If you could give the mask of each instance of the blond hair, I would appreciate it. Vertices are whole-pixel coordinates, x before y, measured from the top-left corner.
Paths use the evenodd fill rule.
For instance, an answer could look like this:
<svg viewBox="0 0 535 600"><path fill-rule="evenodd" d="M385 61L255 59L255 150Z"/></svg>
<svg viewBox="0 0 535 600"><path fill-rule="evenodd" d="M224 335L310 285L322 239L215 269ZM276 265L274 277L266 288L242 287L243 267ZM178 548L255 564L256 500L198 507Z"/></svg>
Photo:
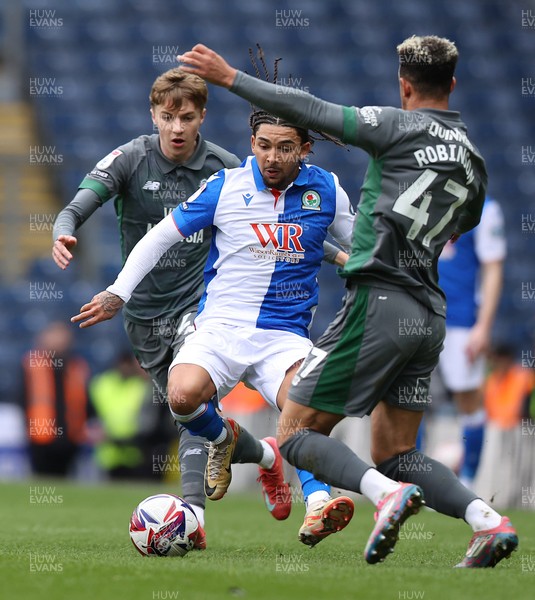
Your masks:
<svg viewBox="0 0 535 600"><path fill-rule="evenodd" d="M435 36L418 36L414 35L397 46L397 51L399 58L399 76L408 80L414 87L417 92L426 97L437 97L449 94L452 80L458 58L458 51L454 43L448 39Z"/></svg>

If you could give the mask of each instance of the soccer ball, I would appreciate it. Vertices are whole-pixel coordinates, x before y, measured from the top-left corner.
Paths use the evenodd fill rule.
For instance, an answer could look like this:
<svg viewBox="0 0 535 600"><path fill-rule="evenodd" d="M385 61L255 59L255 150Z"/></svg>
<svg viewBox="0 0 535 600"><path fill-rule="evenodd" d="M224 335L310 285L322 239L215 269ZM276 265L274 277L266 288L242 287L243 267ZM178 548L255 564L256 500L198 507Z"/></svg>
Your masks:
<svg viewBox="0 0 535 600"><path fill-rule="evenodd" d="M144 499L135 509L130 520L129 530L131 539L136 549L144 556L183 556L193 548L199 532L199 524L192 508L183 498L170 494L158 494Z"/></svg>

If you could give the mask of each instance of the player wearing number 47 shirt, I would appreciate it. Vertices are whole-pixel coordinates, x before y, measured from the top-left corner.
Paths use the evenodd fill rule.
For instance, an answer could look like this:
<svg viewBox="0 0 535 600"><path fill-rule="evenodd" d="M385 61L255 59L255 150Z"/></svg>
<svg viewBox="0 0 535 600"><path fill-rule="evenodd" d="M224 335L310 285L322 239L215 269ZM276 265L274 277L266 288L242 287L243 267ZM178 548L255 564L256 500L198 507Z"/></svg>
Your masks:
<svg viewBox="0 0 535 600"><path fill-rule="evenodd" d="M317 274L324 255L323 243L329 231L344 248L349 248L353 225L353 215L348 198L335 175L304 161L311 148L310 132L259 110L251 118L253 155L238 169L224 169L213 175L202 188L150 231L134 248L115 283L82 308L81 313L71 320L89 326L112 316L169 247L208 226L212 227L212 242L205 270L205 289L195 321L196 331L188 337L169 370L168 401L174 418L193 434L203 436L211 441L205 477L205 492L210 499L217 500L224 496L231 481L231 462L254 462L261 466L261 478L267 507L277 519L287 518L291 507L291 493L283 478L268 473L280 469L282 461L274 440L260 442L233 421L224 421L209 400L216 392L222 398L241 380L258 390L267 402L281 409L287 390L300 362L311 348L308 329L318 300ZM302 470L299 474L307 502L307 514L299 535L303 543L313 545L347 525L353 513L353 502L347 497L329 498L329 487Z"/></svg>
<svg viewBox="0 0 535 600"><path fill-rule="evenodd" d="M489 567L511 554L519 540L507 517L502 517L458 481L449 469L414 449L418 427L427 402L430 374L437 363L445 333L445 297L438 284L437 261L445 242L476 227L480 219L487 181L484 161L468 137L459 113L449 110L449 95L455 87L454 73L458 55L455 45L445 38L413 36L398 46L401 107L346 107L323 101L307 93L259 81L231 67L220 55L200 44L179 57L185 69L226 88L278 116L293 120L297 125L320 129L368 152L370 160L358 207L351 255L342 273L350 287L340 312L299 369L291 387L280 418L278 440L282 454L292 465L308 467L317 477L337 487L363 493L377 505L376 523L364 552L369 563L381 562L394 548L400 525L425 501L435 510L467 521L475 531L460 567ZM372 469L340 442L328 437L333 426L345 416L372 415L372 457L378 469Z"/></svg>
<svg viewBox="0 0 535 600"><path fill-rule="evenodd" d="M165 72L156 79L150 92L151 116L159 134L143 135L112 151L84 178L74 199L58 216L54 228L53 258L60 268L66 268L72 258L71 250L76 243L74 232L104 203L113 199L118 221L123 262L138 241L177 206L195 192L215 172L222 168L239 166L241 161L223 148L203 139L199 130L206 114L207 88L202 79L176 68ZM187 334L193 330L193 321L204 286L203 269L210 245L211 229L207 228L177 243L161 258L154 270L143 279L123 311L125 329L139 362L151 377L160 404L165 402L168 368ZM203 526L205 501L203 476L207 457L204 440L190 435L184 428L180 428L179 450L182 494L193 507L199 520ZM147 417L160 422L162 412L153 407ZM197 544L200 549L205 547L204 536Z"/></svg>

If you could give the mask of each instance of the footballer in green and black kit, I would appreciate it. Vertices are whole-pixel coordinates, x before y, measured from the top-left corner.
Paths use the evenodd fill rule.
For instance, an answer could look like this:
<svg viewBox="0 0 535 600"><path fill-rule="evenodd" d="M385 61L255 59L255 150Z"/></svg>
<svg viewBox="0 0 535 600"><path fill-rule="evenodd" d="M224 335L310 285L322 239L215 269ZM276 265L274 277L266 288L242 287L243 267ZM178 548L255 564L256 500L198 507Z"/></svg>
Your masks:
<svg viewBox="0 0 535 600"><path fill-rule="evenodd" d="M72 234L100 205L113 198L118 221L123 262L137 242L156 224L177 206L195 192L209 176L221 169L239 166L240 162L236 156L199 136L194 153L185 163L177 164L165 157L159 146L159 135L141 136L114 150L99 162L80 184L80 193L59 215L54 228L54 240L61 234ZM171 248L138 286L123 310L126 330L142 366L150 371L160 390L166 389L168 363L162 360L161 353L181 344L183 335L173 336L179 328L182 333L191 331L191 326L203 288L203 270L210 244L211 230L207 228ZM155 347L156 337L166 337L171 347ZM183 321L185 315L192 316Z"/></svg>
<svg viewBox="0 0 535 600"><path fill-rule="evenodd" d="M159 135L143 135L116 149L101 161L82 181L80 188L94 190L102 204L113 197L120 231L123 262L137 242L156 224L180 203L186 201L205 181L209 176L221 169L239 166L240 162L238 158L215 144L203 140L200 136L194 153L188 161L179 165L169 160L159 149ZM211 230L207 228L175 246L162 257L151 273L147 275L136 289L124 309L125 318L136 323L147 324L157 320L162 323L196 307L203 290L203 267L206 261L211 237Z"/></svg>

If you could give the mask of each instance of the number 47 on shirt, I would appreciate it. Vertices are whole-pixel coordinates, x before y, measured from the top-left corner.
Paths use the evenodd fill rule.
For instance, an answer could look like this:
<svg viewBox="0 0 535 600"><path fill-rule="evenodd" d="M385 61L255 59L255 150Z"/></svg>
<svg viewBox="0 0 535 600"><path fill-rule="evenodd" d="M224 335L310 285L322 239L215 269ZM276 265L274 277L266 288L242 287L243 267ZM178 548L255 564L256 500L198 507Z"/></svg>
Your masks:
<svg viewBox="0 0 535 600"><path fill-rule="evenodd" d="M406 238L412 240L420 233L423 226L427 224L429 217L428 209L433 195L427 190L439 174L435 171L427 168L416 181L398 197L393 207L394 212L405 216L413 221ZM468 189L449 178L444 185L444 190L458 199L449 206L447 211L434 227L427 232L422 241L424 247L429 247L431 242L444 228L451 220L457 208L465 202L468 194ZM421 196L422 200L419 207L413 205Z"/></svg>

